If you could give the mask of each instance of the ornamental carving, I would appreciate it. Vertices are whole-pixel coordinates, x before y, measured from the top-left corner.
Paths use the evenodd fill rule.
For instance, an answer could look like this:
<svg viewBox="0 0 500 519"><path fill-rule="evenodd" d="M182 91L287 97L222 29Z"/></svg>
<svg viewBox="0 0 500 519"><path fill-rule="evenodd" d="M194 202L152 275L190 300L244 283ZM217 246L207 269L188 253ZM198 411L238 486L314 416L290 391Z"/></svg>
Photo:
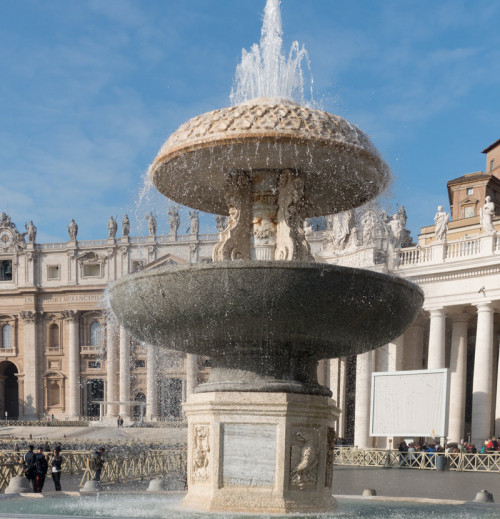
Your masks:
<svg viewBox="0 0 500 519"><path fill-rule="evenodd" d="M63 319L70 321L78 319L78 311L70 310L65 310L61 312Z"/></svg>
<svg viewBox="0 0 500 519"><path fill-rule="evenodd" d="M20 315L21 319L26 323L33 323L43 316L43 312L29 311L21 311L19 315Z"/></svg>
<svg viewBox="0 0 500 519"><path fill-rule="evenodd" d="M318 475L319 447L318 449L318 432L311 428L304 428L296 432L292 441L291 454L291 462L290 481L291 487L300 490L312 488L316 486Z"/></svg>
<svg viewBox="0 0 500 519"><path fill-rule="evenodd" d="M11 218L6 213L2 212L0 215L0 251L24 249L26 247L25 236L29 233L19 233L15 224L11 222Z"/></svg>
<svg viewBox="0 0 500 519"><path fill-rule="evenodd" d="M209 467L210 442L209 441L209 426L205 425L194 425L192 464L192 476L193 480L200 482L208 481L210 476Z"/></svg>

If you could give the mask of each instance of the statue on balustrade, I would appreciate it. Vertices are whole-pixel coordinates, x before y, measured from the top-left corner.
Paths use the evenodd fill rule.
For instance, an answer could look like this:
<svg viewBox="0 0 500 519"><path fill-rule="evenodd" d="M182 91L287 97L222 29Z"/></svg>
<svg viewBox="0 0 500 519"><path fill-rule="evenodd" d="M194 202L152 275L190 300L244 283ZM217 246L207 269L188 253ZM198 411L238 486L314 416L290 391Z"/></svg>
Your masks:
<svg viewBox="0 0 500 519"><path fill-rule="evenodd" d="M197 235L199 232L199 212L196 210L192 210L194 211L190 211L189 215L190 225L190 234L193 235Z"/></svg>
<svg viewBox="0 0 500 519"><path fill-rule="evenodd" d="M108 230L108 238L115 238L117 230L117 224L113 216L111 216L108 222L108 226L107 224Z"/></svg>
<svg viewBox="0 0 500 519"><path fill-rule="evenodd" d="M130 221L127 214L126 214L123 219L122 222L122 236L125 237L129 236L130 230Z"/></svg>
<svg viewBox="0 0 500 519"><path fill-rule="evenodd" d="M27 231L28 241L28 242L34 244L36 240L37 229L35 225L34 226L33 221L30 221L29 225L24 224Z"/></svg>
<svg viewBox="0 0 500 519"><path fill-rule="evenodd" d="M155 217L151 211L148 217L147 216L148 223L148 227L149 235L153 237L157 236L156 235L157 227L157 222Z"/></svg>
<svg viewBox="0 0 500 519"><path fill-rule="evenodd" d="M177 236L178 231L180 224L180 217L178 209L174 207L173 207L169 209L168 213L170 217L169 221L170 229L170 235L175 236Z"/></svg>
<svg viewBox="0 0 500 519"><path fill-rule="evenodd" d="M489 234L495 233L495 229L493 225L493 218L495 214L495 205L491 200L491 196L486 196L484 206L480 210L480 220L484 233Z"/></svg>
<svg viewBox="0 0 500 519"><path fill-rule="evenodd" d="M443 206L438 206L436 214L434 218L435 226L435 237L436 241L446 241L446 235L448 228L449 216L450 215L443 211Z"/></svg>
<svg viewBox="0 0 500 519"><path fill-rule="evenodd" d="M67 229L68 231L69 237L71 241L76 241L78 232L78 226L74 219L71 219L71 221Z"/></svg>

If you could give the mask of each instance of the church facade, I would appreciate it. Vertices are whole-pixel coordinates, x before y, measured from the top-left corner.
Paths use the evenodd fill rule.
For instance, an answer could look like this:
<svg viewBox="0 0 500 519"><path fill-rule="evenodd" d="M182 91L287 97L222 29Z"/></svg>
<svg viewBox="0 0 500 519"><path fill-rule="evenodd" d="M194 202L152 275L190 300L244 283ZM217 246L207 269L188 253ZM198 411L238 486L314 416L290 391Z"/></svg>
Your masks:
<svg viewBox="0 0 500 519"><path fill-rule="evenodd" d="M148 221L148 237L129 237L130 223L125 215L120 227L111 217L106 240L78 241L78 226L73 220L68 227L68 242L41 244L36 242L36 229L32 221L22 233L4 212L0 217L0 417L27 419L53 418L64 420L124 417L130 419L145 416L146 420L181 419L181 403L209 373L209 359L170 351L167 355L150 346L138 343L108 315L105 304L107 283L136 271L168 264L210 262L219 234L199 234L198 213L191 211L189 234L178 236L179 216L174 209L170 215L170 234L158 237L153 214ZM330 387L341 412L337 435L360 447L385 446L385 438L370 438L368 427L372 371L451 368L451 387L448 437L453 440L469 439L479 442L500 432L499 334L500 326L500 219L494 215L500 206L500 140L485 149L486 171L468 174L448 182L450 214L441 207L436 213L434 225L423 227L415 245L406 228L406 214L402 206L392 217L375 206L310 223L305 230L316 261L396 273L421 285L426 299L420 316L403 336L374 351L355 357L321 361L317 370L320 382ZM222 230L224 223L218 216L217 225Z"/></svg>

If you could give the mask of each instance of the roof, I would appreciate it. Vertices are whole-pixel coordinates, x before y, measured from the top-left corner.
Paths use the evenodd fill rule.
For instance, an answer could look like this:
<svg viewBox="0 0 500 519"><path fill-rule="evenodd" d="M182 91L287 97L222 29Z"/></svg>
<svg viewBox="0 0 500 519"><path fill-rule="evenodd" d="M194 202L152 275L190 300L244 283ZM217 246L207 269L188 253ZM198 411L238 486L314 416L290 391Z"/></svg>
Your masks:
<svg viewBox="0 0 500 519"><path fill-rule="evenodd" d="M483 150L482 153L487 153L491 150L499 145L500 145L500 139L499 139L492 144Z"/></svg>
<svg viewBox="0 0 500 519"><path fill-rule="evenodd" d="M447 182L448 187L450 185L462 183L471 182L479 180L487 180L492 178L492 175L490 173L478 172L470 173L457 178L451 180Z"/></svg>

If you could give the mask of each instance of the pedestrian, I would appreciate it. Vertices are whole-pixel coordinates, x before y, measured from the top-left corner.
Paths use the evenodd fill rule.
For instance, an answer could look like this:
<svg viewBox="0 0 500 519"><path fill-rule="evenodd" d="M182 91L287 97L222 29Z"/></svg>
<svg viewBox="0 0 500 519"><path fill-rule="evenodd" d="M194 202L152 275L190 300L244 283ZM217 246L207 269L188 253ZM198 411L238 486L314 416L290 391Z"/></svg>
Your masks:
<svg viewBox="0 0 500 519"><path fill-rule="evenodd" d="M118 416L117 419L117 427L119 428L120 426L121 416Z"/></svg>
<svg viewBox="0 0 500 519"><path fill-rule="evenodd" d="M29 444L28 450L23 457L23 471L25 476L30 482L34 477L34 446Z"/></svg>
<svg viewBox="0 0 500 519"><path fill-rule="evenodd" d="M43 448L45 452L50 453L51 451L51 449L48 441L46 441L44 446Z"/></svg>
<svg viewBox="0 0 500 519"><path fill-rule="evenodd" d="M53 455L50 463L51 467L52 477L56 491L61 491L61 486L60 482L62 467L63 458L62 457L59 450L56 447L53 451Z"/></svg>
<svg viewBox="0 0 500 519"><path fill-rule="evenodd" d="M122 417L121 416L119 417L120 423L120 427L123 427L124 421Z"/></svg>
<svg viewBox="0 0 500 519"><path fill-rule="evenodd" d="M43 446L39 446L38 451L34 456L34 461L35 475L32 481L33 487L33 491L36 493L40 493L42 492L48 468L48 464L47 459L43 452L44 448Z"/></svg>
<svg viewBox="0 0 500 519"><path fill-rule="evenodd" d="M90 468L95 471L93 479L95 481L100 481L101 476L101 472L103 468L105 462L103 458L103 454L105 450L104 446L99 448L99 449L95 451L91 460L90 464Z"/></svg>
<svg viewBox="0 0 500 519"><path fill-rule="evenodd" d="M59 454L62 450L62 443L60 442L58 442L55 447L56 448L54 449L58 451Z"/></svg>

